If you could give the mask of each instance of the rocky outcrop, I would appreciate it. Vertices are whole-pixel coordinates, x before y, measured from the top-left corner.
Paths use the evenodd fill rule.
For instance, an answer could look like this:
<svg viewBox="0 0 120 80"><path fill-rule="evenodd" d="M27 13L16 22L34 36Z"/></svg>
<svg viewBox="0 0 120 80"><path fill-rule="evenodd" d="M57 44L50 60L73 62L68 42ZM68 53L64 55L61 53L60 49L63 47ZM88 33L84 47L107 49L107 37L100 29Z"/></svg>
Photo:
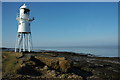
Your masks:
<svg viewBox="0 0 120 80"><path fill-rule="evenodd" d="M77 54L73 53L65 52L42 52L26 53L23 55L20 54L22 53L8 52L3 52L2 59L3 65L3 80L6 79L6 80L13 79L21 80L28 79L33 79L50 78L56 78L56 79L60 78L63 80L69 80L69 78L75 80L119 80L120 78L120 76L117 74L120 74L120 67L117 66L120 66L120 58L99 57L87 56Z"/></svg>
<svg viewBox="0 0 120 80"><path fill-rule="evenodd" d="M36 67L35 62L31 61L28 61L24 62L22 65L21 63L21 67L22 68L18 69L17 73L18 71L18 74L27 75L36 76L40 76L40 72L35 69L35 65Z"/></svg>
<svg viewBox="0 0 120 80"><path fill-rule="evenodd" d="M59 60L60 71L61 70L63 72L68 72L72 69L73 65L72 67L72 62L69 60Z"/></svg>
<svg viewBox="0 0 120 80"><path fill-rule="evenodd" d="M65 72L69 72L71 70L72 66L72 61L68 60L64 57L48 57L50 58L41 56L35 56L35 58L39 60L48 66L59 71Z"/></svg>
<svg viewBox="0 0 120 80"><path fill-rule="evenodd" d="M71 74L72 73L68 73L72 68L72 63L71 61L66 59L65 57L60 57L52 58L48 57L50 58L46 57L46 58L42 56L43 57L37 56L31 56L30 58L24 61L22 61L21 65L19 66L21 66L17 71L17 73L23 76L24 77L30 77L37 76L34 78L79 78L77 79L82 80L82 77L73 73Z"/></svg>

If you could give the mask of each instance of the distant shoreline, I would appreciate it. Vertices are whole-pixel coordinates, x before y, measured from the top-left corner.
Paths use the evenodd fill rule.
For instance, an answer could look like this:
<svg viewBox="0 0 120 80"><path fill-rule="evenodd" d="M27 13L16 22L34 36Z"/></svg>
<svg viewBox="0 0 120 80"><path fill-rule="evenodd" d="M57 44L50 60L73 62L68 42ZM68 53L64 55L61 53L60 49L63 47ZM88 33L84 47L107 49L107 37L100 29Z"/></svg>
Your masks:
<svg viewBox="0 0 120 80"><path fill-rule="evenodd" d="M35 51L32 52L55 52L55 53L59 53L60 52L60 53L72 53L72 54L84 55L84 56L88 56L88 57L90 56L90 57L103 57L103 56L98 56L90 53L76 53L76 52L72 52L72 51L57 51L57 50L38 50L38 51L35 50ZM2 47L2 48L0 48L0 51L12 51L13 52L14 51L14 48L6 48L6 47ZM111 58L117 58L117 57L111 57ZM110 58L105 56L106 58ZM119 57L118 58L119 58Z"/></svg>

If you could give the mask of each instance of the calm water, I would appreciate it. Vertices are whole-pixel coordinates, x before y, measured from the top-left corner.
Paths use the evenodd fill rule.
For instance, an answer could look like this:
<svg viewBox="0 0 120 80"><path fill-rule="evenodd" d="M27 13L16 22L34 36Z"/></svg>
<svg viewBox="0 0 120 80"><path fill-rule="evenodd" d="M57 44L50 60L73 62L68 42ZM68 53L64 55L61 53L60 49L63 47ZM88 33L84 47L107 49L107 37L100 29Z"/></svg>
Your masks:
<svg viewBox="0 0 120 80"><path fill-rule="evenodd" d="M38 47L33 49L37 51L43 50L47 50L58 51L66 51L70 52L81 53L92 54L97 56L106 57L118 57L118 49L116 48L83 48L79 47L81 48L77 47L67 47L69 48L65 47ZM120 56L119 55L119 57L120 57Z"/></svg>

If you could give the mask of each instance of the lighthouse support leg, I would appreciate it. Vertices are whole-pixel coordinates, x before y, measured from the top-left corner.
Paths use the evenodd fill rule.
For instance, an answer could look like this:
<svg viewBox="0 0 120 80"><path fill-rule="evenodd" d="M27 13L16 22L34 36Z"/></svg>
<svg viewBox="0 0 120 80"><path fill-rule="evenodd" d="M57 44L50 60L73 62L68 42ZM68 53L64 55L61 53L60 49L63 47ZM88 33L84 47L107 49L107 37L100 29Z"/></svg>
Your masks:
<svg viewBox="0 0 120 80"><path fill-rule="evenodd" d="M28 48L27 48L29 52L32 50L32 44L31 33L30 33L28 34L27 35L28 41L27 46L28 44Z"/></svg>
<svg viewBox="0 0 120 80"><path fill-rule="evenodd" d="M21 46L23 35L20 33L19 32L18 43L19 52L21 52Z"/></svg>
<svg viewBox="0 0 120 80"><path fill-rule="evenodd" d="M30 52L31 51L30 42L30 34L28 34L28 51Z"/></svg>
<svg viewBox="0 0 120 80"><path fill-rule="evenodd" d="M26 42L25 43L26 47L26 51L28 51L28 43L27 34L25 34L25 38Z"/></svg>
<svg viewBox="0 0 120 80"><path fill-rule="evenodd" d="M18 35L17 33L16 41L15 48L15 52L17 52L18 44Z"/></svg>
<svg viewBox="0 0 120 80"><path fill-rule="evenodd" d="M31 32L30 34L30 38L31 50L33 50L32 38Z"/></svg>
<svg viewBox="0 0 120 80"><path fill-rule="evenodd" d="M25 52L25 37L23 33L23 52Z"/></svg>

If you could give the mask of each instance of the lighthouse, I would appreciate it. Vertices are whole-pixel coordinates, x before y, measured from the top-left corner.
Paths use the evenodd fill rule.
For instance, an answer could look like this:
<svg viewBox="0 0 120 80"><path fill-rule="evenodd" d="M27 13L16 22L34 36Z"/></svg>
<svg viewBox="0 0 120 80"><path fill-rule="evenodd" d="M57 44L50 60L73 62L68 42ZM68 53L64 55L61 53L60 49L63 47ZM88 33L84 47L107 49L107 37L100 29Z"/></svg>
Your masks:
<svg viewBox="0 0 120 80"><path fill-rule="evenodd" d="M19 10L19 13L16 19L18 22L18 29L16 43L15 48L15 52L31 52L32 50L32 40L31 33L30 24L34 19L35 18L30 18L30 9L25 5L27 4L25 4L21 6Z"/></svg>

